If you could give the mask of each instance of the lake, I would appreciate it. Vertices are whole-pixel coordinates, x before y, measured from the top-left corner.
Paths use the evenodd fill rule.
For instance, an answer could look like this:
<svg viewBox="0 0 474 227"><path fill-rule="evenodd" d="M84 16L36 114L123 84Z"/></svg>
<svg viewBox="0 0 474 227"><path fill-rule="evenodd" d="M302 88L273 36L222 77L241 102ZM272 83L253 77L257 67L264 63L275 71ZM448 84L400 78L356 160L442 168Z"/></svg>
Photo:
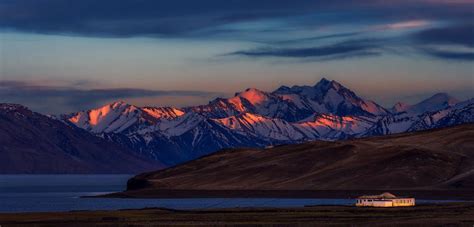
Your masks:
<svg viewBox="0 0 474 227"><path fill-rule="evenodd" d="M79 198L82 196L103 194L111 192L124 191L127 181L132 175L0 175L0 213L13 212L38 212L84 210L104 210L135 209L151 207L159 207L177 209L227 208L238 207L302 207L308 205L349 205L354 203L355 201L351 199L306 199L268 198L207 198L163 199L132 199L110 198ZM417 203L430 202L441 202L439 201L417 201Z"/></svg>

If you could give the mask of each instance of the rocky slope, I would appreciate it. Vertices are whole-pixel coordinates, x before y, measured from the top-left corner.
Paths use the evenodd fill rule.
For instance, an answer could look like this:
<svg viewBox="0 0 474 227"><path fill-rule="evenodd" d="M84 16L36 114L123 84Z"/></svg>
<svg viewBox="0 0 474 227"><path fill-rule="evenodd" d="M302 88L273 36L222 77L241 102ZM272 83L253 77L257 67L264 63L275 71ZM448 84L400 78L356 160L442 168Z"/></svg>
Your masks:
<svg viewBox="0 0 474 227"><path fill-rule="evenodd" d="M128 190L159 190L163 189L202 190L316 190L393 189L474 189L474 124L467 124L448 128L378 137L331 142L318 141L294 145L287 145L266 149L229 149L174 167L159 171L142 174L129 180Z"/></svg>

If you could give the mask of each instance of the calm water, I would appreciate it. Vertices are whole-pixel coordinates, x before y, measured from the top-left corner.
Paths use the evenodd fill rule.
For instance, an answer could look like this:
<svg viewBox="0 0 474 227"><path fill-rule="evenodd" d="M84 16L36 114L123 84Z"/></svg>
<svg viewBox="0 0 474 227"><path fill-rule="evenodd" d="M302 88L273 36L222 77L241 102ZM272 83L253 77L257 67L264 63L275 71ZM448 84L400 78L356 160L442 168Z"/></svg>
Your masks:
<svg viewBox="0 0 474 227"><path fill-rule="evenodd" d="M0 175L0 212L28 212L51 211L92 210L111 210L136 208L157 207L180 209L211 208L250 207L302 207L306 205L346 205L353 204L355 200L345 199L286 199L252 198L208 198L186 199L131 199L97 198L81 198L79 196L103 194L109 192L121 191L125 189L126 181L132 176L128 175ZM416 201L419 203L428 201Z"/></svg>

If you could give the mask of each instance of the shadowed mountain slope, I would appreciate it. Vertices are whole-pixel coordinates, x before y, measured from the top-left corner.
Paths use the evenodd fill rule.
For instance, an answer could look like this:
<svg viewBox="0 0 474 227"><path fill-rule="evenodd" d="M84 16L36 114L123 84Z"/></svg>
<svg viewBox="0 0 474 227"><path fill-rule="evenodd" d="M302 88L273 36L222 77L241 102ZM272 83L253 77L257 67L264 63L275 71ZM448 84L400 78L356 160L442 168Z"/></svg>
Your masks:
<svg viewBox="0 0 474 227"><path fill-rule="evenodd" d="M123 173L135 173L159 168L163 166L155 161L146 160L139 157L133 151L93 135L87 131L40 114L33 112L22 106L13 104L0 104L0 174L11 173Z"/></svg>

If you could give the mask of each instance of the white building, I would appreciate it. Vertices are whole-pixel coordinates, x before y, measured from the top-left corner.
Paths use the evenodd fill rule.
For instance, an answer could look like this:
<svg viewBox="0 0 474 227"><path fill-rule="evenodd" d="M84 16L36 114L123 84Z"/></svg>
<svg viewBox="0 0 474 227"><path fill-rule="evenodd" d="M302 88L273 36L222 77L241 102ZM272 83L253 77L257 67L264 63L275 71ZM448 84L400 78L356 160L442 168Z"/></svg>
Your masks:
<svg viewBox="0 0 474 227"><path fill-rule="evenodd" d="M362 196L357 198L356 205L356 206L365 207L396 207L411 206L415 206L415 199L411 198L397 197L390 193L386 192L380 195L368 195Z"/></svg>

